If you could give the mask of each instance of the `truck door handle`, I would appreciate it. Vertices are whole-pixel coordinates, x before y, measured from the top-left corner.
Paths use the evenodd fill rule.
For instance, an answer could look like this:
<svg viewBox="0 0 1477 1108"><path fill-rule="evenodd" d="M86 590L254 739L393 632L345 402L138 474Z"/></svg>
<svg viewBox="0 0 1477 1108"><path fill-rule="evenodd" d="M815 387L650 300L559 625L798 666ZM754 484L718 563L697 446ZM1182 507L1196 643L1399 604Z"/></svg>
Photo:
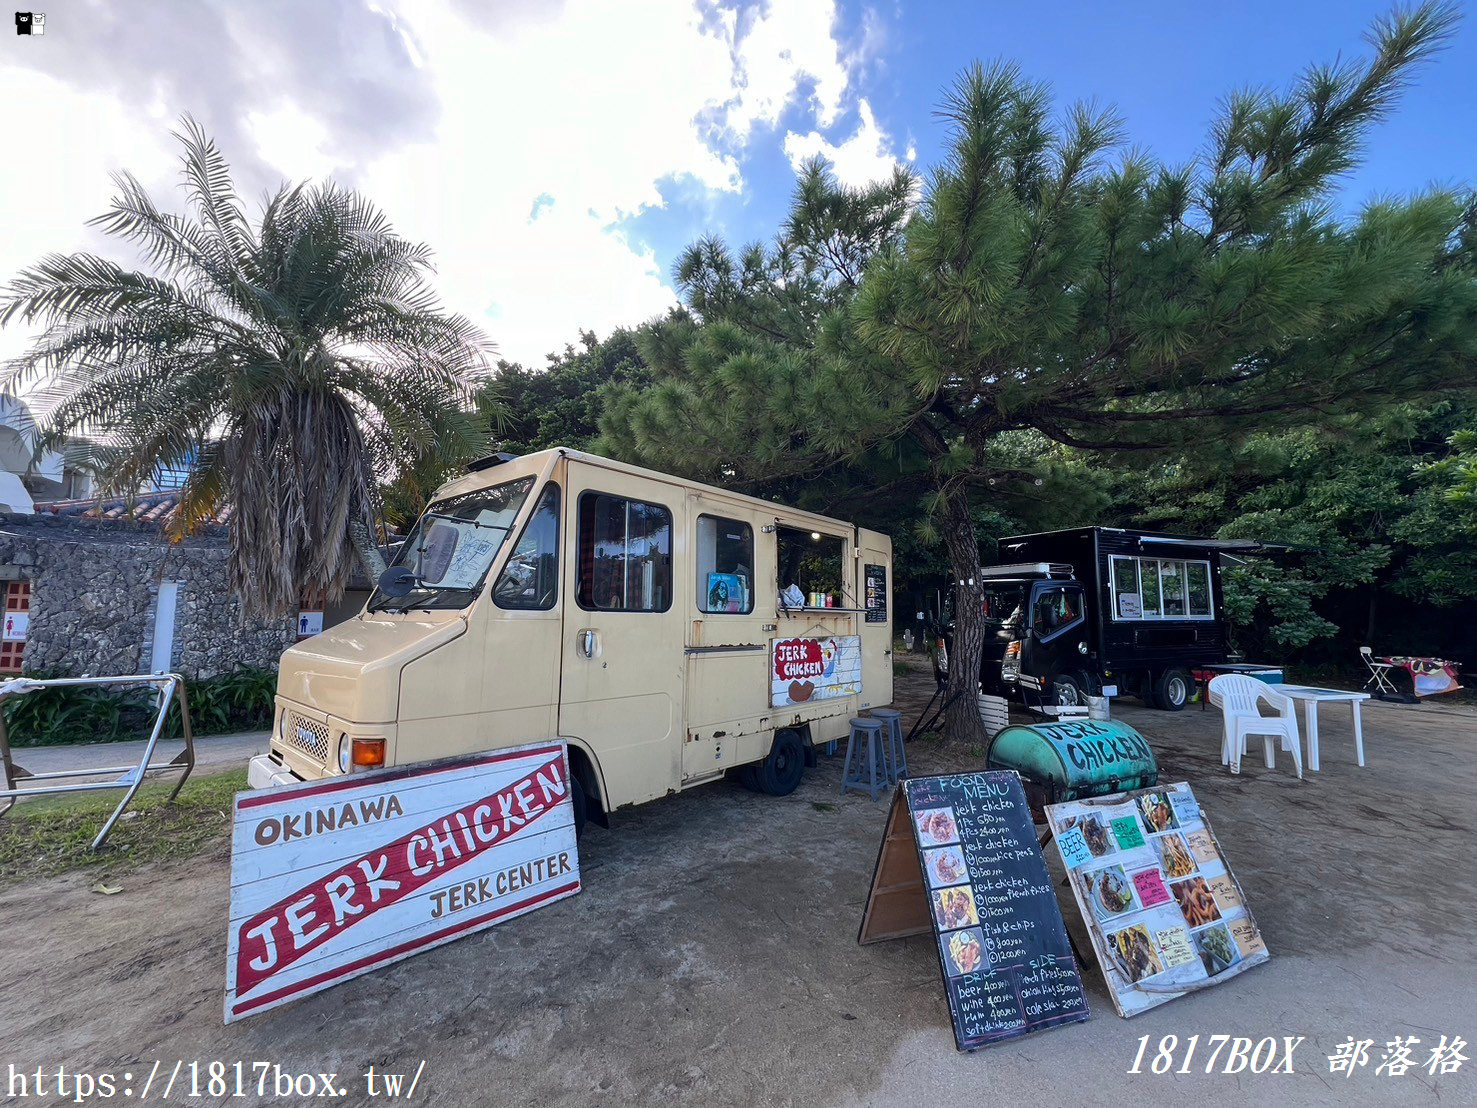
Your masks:
<svg viewBox="0 0 1477 1108"><path fill-rule="evenodd" d="M584 629L579 632L578 641L578 649L583 656L591 659L595 656L598 644L597 632L592 629Z"/></svg>

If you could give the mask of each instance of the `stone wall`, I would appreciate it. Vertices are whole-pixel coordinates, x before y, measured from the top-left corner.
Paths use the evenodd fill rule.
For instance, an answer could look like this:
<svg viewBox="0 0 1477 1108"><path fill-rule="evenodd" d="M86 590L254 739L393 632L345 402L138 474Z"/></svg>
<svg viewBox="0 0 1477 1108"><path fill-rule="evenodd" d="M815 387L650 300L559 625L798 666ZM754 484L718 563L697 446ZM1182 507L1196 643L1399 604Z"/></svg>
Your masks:
<svg viewBox="0 0 1477 1108"><path fill-rule="evenodd" d="M296 641L295 621L245 625L226 584L227 538L220 529L177 543L168 542L156 524L0 513L0 572L9 579L24 578L33 586L24 662L25 671L69 675L122 675L149 670L160 582L174 579L178 584L171 669L193 679L207 677L245 666L275 668L282 651Z"/></svg>

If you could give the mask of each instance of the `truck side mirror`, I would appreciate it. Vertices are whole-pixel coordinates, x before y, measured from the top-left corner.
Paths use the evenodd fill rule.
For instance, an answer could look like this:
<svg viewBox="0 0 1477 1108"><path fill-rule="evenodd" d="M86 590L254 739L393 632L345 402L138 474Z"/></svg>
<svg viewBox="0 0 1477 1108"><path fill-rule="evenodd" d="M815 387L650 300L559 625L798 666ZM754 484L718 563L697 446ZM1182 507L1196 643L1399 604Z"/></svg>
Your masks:
<svg viewBox="0 0 1477 1108"><path fill-rule="evenodd" d="M388 567L380 576L378 580L378 587L381 592L390 597L402 597L408 594L416 583L416 575L407 567L400 565Z"/></svg>

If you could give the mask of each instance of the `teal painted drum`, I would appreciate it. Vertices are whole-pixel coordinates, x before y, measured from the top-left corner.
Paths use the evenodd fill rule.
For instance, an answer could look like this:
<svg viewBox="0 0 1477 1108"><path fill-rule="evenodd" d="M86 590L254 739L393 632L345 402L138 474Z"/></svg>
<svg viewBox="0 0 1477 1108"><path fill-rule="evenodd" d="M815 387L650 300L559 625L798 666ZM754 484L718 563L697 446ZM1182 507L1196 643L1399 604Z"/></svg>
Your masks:
<svg viewBox="0 0 1477 1108"><path fill-rule="evenodd" d="M1013 769L1022 776L1033 810L1048 804L1155 786L1158 780L1157 760L1147 741L1135 729L1119 721L1083 720L1012 726L999 732L989 747L987 760L989 770Z"/></svg>

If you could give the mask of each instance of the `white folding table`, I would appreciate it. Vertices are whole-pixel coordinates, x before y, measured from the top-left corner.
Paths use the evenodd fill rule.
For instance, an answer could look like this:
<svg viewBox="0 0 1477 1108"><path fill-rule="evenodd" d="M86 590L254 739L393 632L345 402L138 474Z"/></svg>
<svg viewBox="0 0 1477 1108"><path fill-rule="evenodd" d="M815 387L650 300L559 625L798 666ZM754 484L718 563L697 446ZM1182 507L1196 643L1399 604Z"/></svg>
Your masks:
<svg viewBox="0 0 1477 1108"><path fill-rule="evenodd" d="M1319 746L1318 711L1321 703L1332 702L1348 703L1352 713L1357 761L1362 768L1365 764L1362 735L1361 702L1371 698L1369 693L1285 684L1270 686L1273 690L1304 704L1304 719L1307 748L1307 765L1309 770L1319 770Z"/></svg>

